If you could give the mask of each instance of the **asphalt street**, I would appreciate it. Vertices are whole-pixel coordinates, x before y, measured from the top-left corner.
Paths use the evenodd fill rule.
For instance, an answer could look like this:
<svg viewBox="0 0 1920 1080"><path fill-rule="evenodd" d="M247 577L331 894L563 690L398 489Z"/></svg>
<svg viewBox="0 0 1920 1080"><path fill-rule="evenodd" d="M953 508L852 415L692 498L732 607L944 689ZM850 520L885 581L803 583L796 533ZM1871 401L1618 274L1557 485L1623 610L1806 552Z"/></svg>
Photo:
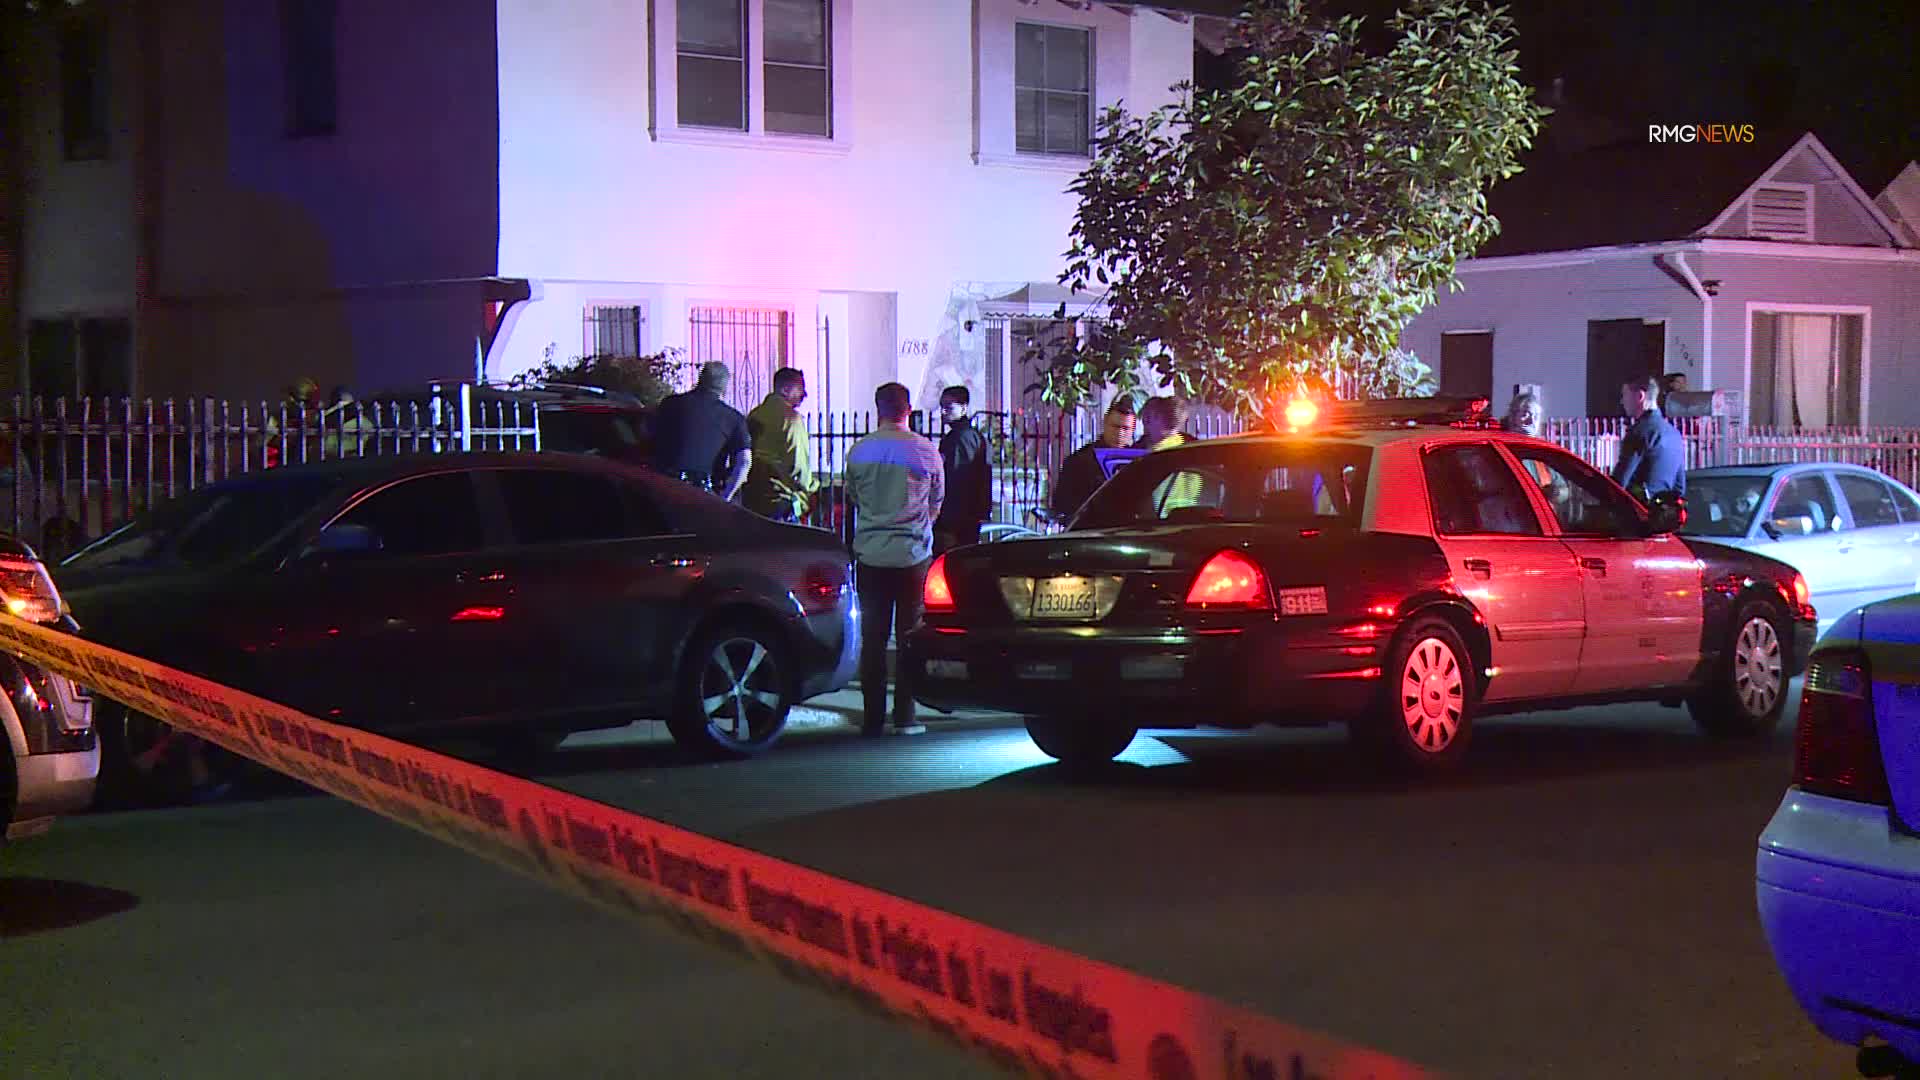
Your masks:
<svg viewBox="0 0 1920 1080"><path fill-rule="evenodd" d="M1442 784L1409 786L1368 769L1333 731L1141 736L1114 771L1092 782L1066 778L1003 719L936 719L928 736L867 741L819 710L775 752L751 763L689 764L649 725L573 741L535 772L554 785L830 872L1462 1076L1845 1077L1852 1055L1810 1028L1774 970L1752 908L1754 840L1783 793L1791 757L1790 721L1767 743L1729 745L1695 735L1683 711L1646 706L1531 715L1482 723L1465 773ZM0 1076L977 1076L986 1068L933 1041L649 923L610 916L327 797L293 793L197 808L83 816L0 853Z"/></svg>

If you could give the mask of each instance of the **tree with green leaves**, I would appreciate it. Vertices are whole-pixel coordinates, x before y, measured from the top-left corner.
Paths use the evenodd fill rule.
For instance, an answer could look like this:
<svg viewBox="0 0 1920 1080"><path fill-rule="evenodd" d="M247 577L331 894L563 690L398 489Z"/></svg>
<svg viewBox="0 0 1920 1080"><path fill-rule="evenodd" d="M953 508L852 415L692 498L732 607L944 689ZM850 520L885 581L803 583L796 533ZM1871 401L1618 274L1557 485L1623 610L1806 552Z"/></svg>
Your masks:
<svg viewBox="0 0 1920 1080"><path fill-rule="evenodd" d="M1041 389L1049 403L1077 407L1106 385L1132 390L1149 371L1190 397L1259 416L1298 392L1324 393L1341 384L1370 395L1430 392L1430 371L1397 346L1400 331L1454 279L1455 265L1498 231L1485 197L1492 183L1513 175L1547 113L1517 76L1511 19L1502 11L1471 0L1417 0L1386 23L1392 44L1369 50L1360 18L1324 16L1306 0L1256 0L1236 28L1239 65L1231 88L1204 92L1183 84L1180 102L1140 117L1114 107L1100 117L1094 159L1069 188L1079 199L1062 283L1079 290L1105 288L1106 324L1074 347L1047 358Z"/></svg>

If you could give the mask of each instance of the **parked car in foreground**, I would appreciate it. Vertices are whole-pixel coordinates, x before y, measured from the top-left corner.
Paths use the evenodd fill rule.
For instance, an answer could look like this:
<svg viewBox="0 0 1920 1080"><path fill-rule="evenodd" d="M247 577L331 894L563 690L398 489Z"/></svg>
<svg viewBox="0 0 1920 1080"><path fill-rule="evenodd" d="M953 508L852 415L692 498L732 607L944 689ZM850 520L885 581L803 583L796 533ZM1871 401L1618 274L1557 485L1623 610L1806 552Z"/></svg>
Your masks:
<svg viewBox="0 0 1920 1080"><path fill-rule="evenodd" d="M1669 501L1647 508L1578 457L1551 443L1482 426L1479 411L1445 402L1367 403L1314 432L1209 440L1136 458L1095 493L1064 534L955 549L929 568L923 625L910 635L905 654L918 699L935 707L983 706L1020 712L1040 749L1069 763L1103 762L1123 751L1139 728L1346 722L1360 743L1414 770L1441 770L1461 760L1478 715L1627 700L1684 701L1707 732L1749 736L1773 729L1813 638L1814 617L1800 573L1766 557L1675 533L1684 511Z"/></svg>
<svg viewBox="0 0 1920 1080"><path fill-rule="evenodd" d="M376 456L271 470L199 489L83 549L56 570L76 617L91 638L330 719L413 740L479 737L519 754L551 747L574 731L660 717L686 746L719 754L753 755L776 742L793 702L841 687L852 677L857 636L848 551L821 530L778 524L645 470L567 453ZM115 705L101 719L110 782L158 786L148 753L158 726Z"/></svg>
<svg viewBox="0 0 1920 1080"><path fill-rule="evenodd" d="M100 759L89 692L63 676L52 673L21 656L0 649L0 736L8 752L0 755L0 840L12 840L44 831L57 816L85 809L92 800ZM0 602L7 610L0 618L20 618L72 633L76 627L49 575L31 547L11 537L0 535Z"/></svg>
<svg viewBox="0 0 1920 1080"><path fill-rule="evenodd" d="M1773 956L1801 1006L1822 1032L1848 1045L1861 1046L1860 1071L1869 1076L1920 1077L1920 596L1911 595L1849 611L1821 640L1810 660L1799 713L1793 782L1759 841L1756 870L1758 909Z"/></svg>
<svg viewBox="0 0 1920 1080"><path fill-rule="evenodd" d="M1823 633L1843 613L1867 603L1908 594L1920 589L1920 496L1901 483L1866 467L1836 461L1712 467L1687 473L1688 520L1682 534L1754 551L1792 566L1804 573Z"/></svg>

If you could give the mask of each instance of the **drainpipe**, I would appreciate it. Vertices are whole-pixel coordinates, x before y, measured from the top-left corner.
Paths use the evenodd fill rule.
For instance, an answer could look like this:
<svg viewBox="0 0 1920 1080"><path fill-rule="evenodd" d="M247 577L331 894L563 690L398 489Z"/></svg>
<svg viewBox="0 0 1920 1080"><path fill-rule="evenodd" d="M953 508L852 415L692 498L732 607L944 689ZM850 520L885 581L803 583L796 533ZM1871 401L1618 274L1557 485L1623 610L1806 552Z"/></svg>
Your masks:
<svg viewBox="0 0 1920 1080"><path fill-rule="evenodd" d="M1701 300L1703 317L1702 360L1700 377L1701 389L1712 389L1713 337L1713 293L1709 291L1692 267L1686 262L1684 253L1670 252L1657 257L1662 266L1681 280L1695 296Z"/></svg>

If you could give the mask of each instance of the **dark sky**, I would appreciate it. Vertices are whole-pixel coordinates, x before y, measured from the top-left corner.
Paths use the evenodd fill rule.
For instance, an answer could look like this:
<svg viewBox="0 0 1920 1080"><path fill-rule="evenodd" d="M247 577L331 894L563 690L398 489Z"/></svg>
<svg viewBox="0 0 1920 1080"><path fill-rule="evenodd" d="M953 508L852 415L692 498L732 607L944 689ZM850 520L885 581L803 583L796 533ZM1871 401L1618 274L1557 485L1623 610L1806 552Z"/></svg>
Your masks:
<svg viewBox="0 0 1920 1080"><path fill-rule="evenodd" d="M1589 6L1576 0L1515 0L1507 6L1518 24L1523 77L1544 91L1556 75L1564 78L1567 100L1578 109L1599 115L1644 140L1648 123L1753 123L1766 135L1814 130L1870 194L1876 194L1908 160L1920 158L1920 3L1913 0L1724 0L1708 3L1614 0ZM1398 5L1392 0L1330 0L1328 9L1357 13L1378 23Z"/></svg>

